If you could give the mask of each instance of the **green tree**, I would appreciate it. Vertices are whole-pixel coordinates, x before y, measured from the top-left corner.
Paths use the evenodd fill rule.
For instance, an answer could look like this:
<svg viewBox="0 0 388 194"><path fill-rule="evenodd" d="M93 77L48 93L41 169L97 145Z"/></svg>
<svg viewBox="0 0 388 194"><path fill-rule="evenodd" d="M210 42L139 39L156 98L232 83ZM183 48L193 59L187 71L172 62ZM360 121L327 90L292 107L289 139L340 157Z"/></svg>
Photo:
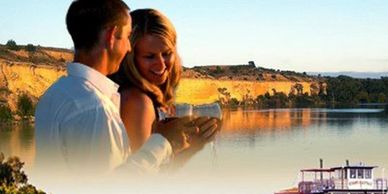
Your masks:
<svg viewBox="0 0 388 194"><path fill-rule="evenodd" d="M5 121L9 121L13 119L13 117L11 109L6 105L0 105L0 120Z"/></svg>
<svg viewBox="0 0 388 194"><path fill-rule="evenodd" d="M362 79L361 82L363 89L370 94L374 93L377 94L381 92L384 92L384 83L382 79L372 79L368 78L366 79Z"/></svg>
<svg viewBox="0 0 388 194"><path fill-rule="evenodd" d="M35 46L32 44L27 44L25 48L28 52L35 52L36 50L36 46Z"/></svg>
<svg viewBox="0 0 388 194"><path fill-rule="evenodd" d="M266 97L264 95L260 95L256 97L256 103L259 108L263 108L266 107Z"/></svg>
<svg viewBox="0 0 388 194"><path fill-rule="evenodd" d="M11 157L6 160L5 162L5 158L3 153L0 153L0 194L45 194L45 192L38 190L32 185L28 184L28 180L27 176L22 169L24 164L18 157Z"/></svg>
<svg viewBox="0 0 388 194"><path fill-rule="evenodd" d="M327 80L328 86L327 88L328 96L331 97L330 100L338 104L344 104L353 105L358 103L357 98L356 98L358 94L361 90L361 82L357 79L352 78L348 76L344 76L342 75L335 78L328 78Z"/></svg>
<svg viewBox="0 0 388 194"><path fill-rule="evenodd" d="M269 91L268 93L267 91L264 95L264 97L268 99L271 98Z"/></svg>
<svg viewBox="0 0 388 194"><path fill-rule="evenodd" d="M248 64L249 68L250 67L256 68L255 62L253 61L249 61Z"/></svg>
<svg viewBox="0 0 388 194"><path fill-rule="evenodd" d="M20 48L19 47L14 40L10 39L12 40L8 40L6 44L6 47L11 50L19 50Z"/></svg>
<svg viewBox="0 0 388 194"><path fill-rule="evenodd" d="M296 96L295 101L294 103L296 107L311 107L319 104L319 100L317 100L317 96L319 98L317 95L311 96L308 95L308 93L303 93L305 94Z"/></svg>
<svg viewBox="0 0 388 194"><path fill-rule="evenodd" d="M269 102L268 102L270 107L279 108L283 108L287 107L289 103L287 102L289 101L287 95L285 93L281 92L276 92L275 95L271 96Z"/></svg>
<svg viewBox="0 0 388 194"><path fill-rule="evenodd" d="M378 94L378 97L377 102L379 103L383 103L387 101L387 98L384 93L383 94L382 92Z"/></svg>
<svg viewBox="0 0 388 194"><path fill-rule="evenodd" d="M370 102L369 95L366 91L362 91L358 93L357 98L358 102L363 103L368 103Z"/></svg>
<svg viewBox="0 0 388 194"><path fill-rule="evenodd" d="M34 106L31 99L30 98L27 94L23 94L19 96L18 99L17 105L18 111L19 116L20 116L24 119L28 118L33 115L34 110Z"/></svg>
<svg viewBox="0 0 388 194"><path fill-rule="evenodd" d="M381 80L384 86L384 92L387 97L388 97L388 77L381 77Z"/></svg>
<svg viewBox="0 0 388 194"><path fill-rule="evenodd" d="M231 98L230 105L235 106L237 106L241 103L235 98Z"/></svg>

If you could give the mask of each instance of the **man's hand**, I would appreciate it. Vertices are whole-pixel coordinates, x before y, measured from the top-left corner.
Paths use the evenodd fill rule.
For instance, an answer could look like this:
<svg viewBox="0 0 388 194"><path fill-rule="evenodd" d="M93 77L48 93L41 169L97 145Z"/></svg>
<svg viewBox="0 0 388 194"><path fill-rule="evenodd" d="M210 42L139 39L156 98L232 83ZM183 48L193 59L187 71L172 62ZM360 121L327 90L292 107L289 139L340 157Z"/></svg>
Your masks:
<svg viewBox="0 0 388 194"><path fill-rule="evenodd" d="M178 154L176 154L171 166L173 170L175 170L179 169L186 164L188 160L192 158L198 151L202 150L205 145L213 140L220 129L221 124L219 119L212 118L206 117L200 117L194 120L194 125L198 126L199 130L199 132L197 133L193 133L188 136L188 141L190 145L190 147L189 147Z"/></svg>
<svg viewBox="0 0 388 194"><path fill-rule="evenodd" d="M174 153L176 154L189 147L190 147L189 141L188 141L190 133L191 134L198 134L200 129L196 126L194 121L194 117L186 116L187 117L175 118L170 118L166 121L161 121L157 122L154 126L154 130L153 131L160 134L167 139L170 143L172 147Z"/></svg>
<svg viewBox="0 0 388 194"><path fill-rule="evenodd" d="M211 141L214 140L216 134L220 129L221 124L220 120L216 118L206 117L199 117L194 121L194 125L198 126L199 128L199 133L197 134L203 143L206 143Z"/></svg>

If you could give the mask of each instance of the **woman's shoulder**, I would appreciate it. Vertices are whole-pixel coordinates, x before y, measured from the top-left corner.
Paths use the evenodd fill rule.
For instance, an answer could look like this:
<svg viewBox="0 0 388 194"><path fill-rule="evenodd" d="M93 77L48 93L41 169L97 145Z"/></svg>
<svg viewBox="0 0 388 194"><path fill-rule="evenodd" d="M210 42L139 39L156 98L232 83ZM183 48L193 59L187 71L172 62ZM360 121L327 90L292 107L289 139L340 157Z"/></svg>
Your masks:
<svg viewBox="0 0 388 194"><path fill-rule="evenodd" d="M137 88L128 88L126 89L125 89L120 92L121 94L121 99L123 103L128 104L136 104L138 107L140 104L147 105L153 105L153 103L151 97L149 96L143 91Z"/></svg>

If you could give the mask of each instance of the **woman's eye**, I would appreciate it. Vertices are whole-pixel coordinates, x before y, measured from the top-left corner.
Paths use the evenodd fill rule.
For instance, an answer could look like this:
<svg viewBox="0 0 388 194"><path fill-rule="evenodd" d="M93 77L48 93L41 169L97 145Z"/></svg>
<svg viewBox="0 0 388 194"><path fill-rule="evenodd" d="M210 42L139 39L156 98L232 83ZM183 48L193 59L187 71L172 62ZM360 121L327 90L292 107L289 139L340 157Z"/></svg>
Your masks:
<svg viewBox="0 0 388 194"><path fill-rule="evenodd" d="M172 52L167 52L162 54L164 55L162 56L166 57L170 57L172 54Z"/></svg>

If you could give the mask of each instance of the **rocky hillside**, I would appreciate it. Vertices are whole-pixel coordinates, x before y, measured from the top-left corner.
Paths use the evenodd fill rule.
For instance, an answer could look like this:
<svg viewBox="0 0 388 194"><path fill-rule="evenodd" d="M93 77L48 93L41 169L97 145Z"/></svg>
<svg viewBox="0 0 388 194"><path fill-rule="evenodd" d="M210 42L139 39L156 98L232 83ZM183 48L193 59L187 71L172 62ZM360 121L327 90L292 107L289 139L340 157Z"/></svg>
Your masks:
<svg viewBox="0 0 388 194"><path fill-rule="evenodd" d="M322 80L309 76L293 72L276 71L255 66L252 61L245 65L200 66L191 68L184 68L183 77L177 92L177 103L183 103L200 104L213 102L219 100L224 103L233 98L240 100L251 98L267 93L273 94L277 92L282 92L286 94L318 93L321 90L325 90L325 86ZM10 50L5 45L0 45L0 104L7 104L15 112L18 95L27 94L35 103L39 98L50 85L61 76L66 74L65 69L66 63L72 60L72 51L64 49L42 47L20 46L18 50Z"/></svg>
<svg viewBox="0 0 388 194"><path fill-rule="evenodd" d="M279 81L302 82L312 82L319 81L317 77L313 77L302 73L298 73L290 71L283 71L265 68L256 66L254 62L250 61L248 64L236 65L222 65L200 66L196 66L192 68L184 68L183 77L188 78L199 78L223 80L232 80L255 81L259 82L262 81Z"/></svg>
<svg viewBox="0 0 388 194"><path fill-rule="evenodd" d="M326 84L322 78L318 77L309 76L305 73L298 73L290 71L283 71L264 68L256 66L252 60L248 64L238 65L223 65L201 66L196 66L192 68L184 68L183 77L177 92L177 103L189 102L193 104L211 103L215 101L219 101L223 104L228 104L233 98L239 101L253 101L258 96L267 93L271 95L282 92L287 95L291 94L298 95L306 93L310 95L321 92L326 93Z"/></svg>
<svg viewBox="0 0 388 194"><path fill-rule="evenodd" d="M65 67L66 63L72 60L73 56L73 51L66 49L55 48L36 46L31 47L25 46L19 46L17 50L12 50L3 45L0 45L0 60L4 61L13 62L18 62L31 64L38 65L61 67Z"/></svg>
<svg viewBox="0 0 388 194"><path fill-rule="evenodd" d="M50 85L61 76L65 74L65 68L66 62L72 61L72 52L68 50L62 49L38 47L34 47L34 51L27 51L26 47L20 46L19 50L11 50L0 44L0 104L8 104L12 111L16 111L16 105L18 97L26 93L35 103L38 99L48 87Z"/></svg>

